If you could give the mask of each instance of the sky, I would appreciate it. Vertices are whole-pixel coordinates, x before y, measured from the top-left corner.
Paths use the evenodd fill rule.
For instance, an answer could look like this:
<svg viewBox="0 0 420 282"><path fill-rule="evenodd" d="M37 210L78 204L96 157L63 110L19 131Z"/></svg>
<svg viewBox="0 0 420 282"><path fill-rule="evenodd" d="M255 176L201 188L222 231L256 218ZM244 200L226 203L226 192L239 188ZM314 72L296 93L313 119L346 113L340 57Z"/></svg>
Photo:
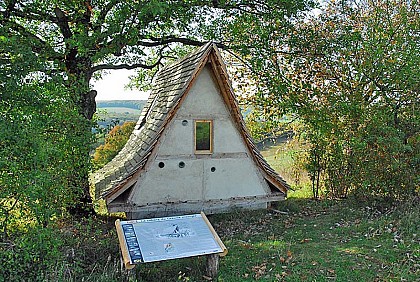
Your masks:
<svg viewBox="0 0 420 282"><path fill-rule="evenodd" d="M125 90L124 87L129 81L129 76L136 72L133 70L113 70L108 74L103 76L101 80L95 81L93 83L93 89L97 90L98 93L96 99L97 101L102 100L147 100L149 93L138 90L133 91L129 90Z"/></svg>

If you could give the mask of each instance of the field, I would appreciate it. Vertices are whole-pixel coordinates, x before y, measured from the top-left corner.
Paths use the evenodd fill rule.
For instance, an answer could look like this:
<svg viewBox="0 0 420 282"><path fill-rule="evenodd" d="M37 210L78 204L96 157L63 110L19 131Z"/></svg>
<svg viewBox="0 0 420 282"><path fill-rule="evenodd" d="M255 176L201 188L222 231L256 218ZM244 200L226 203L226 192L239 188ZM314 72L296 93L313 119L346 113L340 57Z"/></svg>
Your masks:
<svg viewBox="0 0 420 282"><path fill-rule="evenodd" d="M117 114L127 114L125 115L131 114L139 116L141 112L141 110L140 109L136 109L121 107L104 107L106 108L101 108L99 109L103 110L108 113Z"/></svg>
<svg viewBox="0 0 420 282"><path fill-rule="evenodd" d="M420 213L418 200L406 203L390 203L377 199L311 200L308 185L303 184L308 179L301 178L301 185L294 185L298 189L289 193L289 198L271 210L247 211L239 211L228 214L208 216L229 251L228 255L220 260L219 276L214 281L419 281L420 271L420 244L418 220ZM104 215L84 222L63 222L61 235L66 239L65 260L43 274L42 281L210 281L205 275L205 258L199 257L139 265L129 273L120 269L120 258L114 223L116 217ZM284 170L291 165L292 157L298 146L281 144L267 149L263 153L274 167ZM295 174L284 175L291 181Z"/></svg>
<svg viewBox="0 0 420 282"><path fill-rule="evenodd" d="M141 113L141 111L146 101L140 100L118 100L114 101L97 101L97 116L98 120L97 122L100 128L107 128L116 124L122 124L127 121L137 121Z"/></svg>

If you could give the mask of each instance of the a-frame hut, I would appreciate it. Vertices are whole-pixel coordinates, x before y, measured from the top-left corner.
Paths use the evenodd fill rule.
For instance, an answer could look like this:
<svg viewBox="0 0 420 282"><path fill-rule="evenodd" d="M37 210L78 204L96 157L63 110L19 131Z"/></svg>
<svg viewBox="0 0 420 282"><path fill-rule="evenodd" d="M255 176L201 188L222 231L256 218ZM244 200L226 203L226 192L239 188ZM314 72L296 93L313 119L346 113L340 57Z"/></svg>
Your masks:
<svg viewBox="0 0 420 282"><path fill-rule="evenodd" d="M265 208L269 202L284 200L289 186L266 162L256 147L246 128L223 61L219 51L214 44L208 43L182 59L163 68L158 74L152 91L137 124L126 145L114 159L94 175L97 197L105 198L109 212L125 212L128 218L139 218L183 214L194 212L217 213L239 208Z"/></svg>

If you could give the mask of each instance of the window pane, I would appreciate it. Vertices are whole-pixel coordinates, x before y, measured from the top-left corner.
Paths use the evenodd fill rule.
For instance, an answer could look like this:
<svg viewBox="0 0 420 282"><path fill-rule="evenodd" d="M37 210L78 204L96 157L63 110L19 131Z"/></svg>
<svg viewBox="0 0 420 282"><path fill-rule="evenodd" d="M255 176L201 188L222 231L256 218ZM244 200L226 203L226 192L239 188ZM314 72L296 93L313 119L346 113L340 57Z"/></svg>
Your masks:
<svg viewBox="0 0 420 282"><path fill-rule="evenodd" d="M209 121L196 121L195 126L196 126L195 130L196 144L196 151L211 151L211 122Z"/></svg>

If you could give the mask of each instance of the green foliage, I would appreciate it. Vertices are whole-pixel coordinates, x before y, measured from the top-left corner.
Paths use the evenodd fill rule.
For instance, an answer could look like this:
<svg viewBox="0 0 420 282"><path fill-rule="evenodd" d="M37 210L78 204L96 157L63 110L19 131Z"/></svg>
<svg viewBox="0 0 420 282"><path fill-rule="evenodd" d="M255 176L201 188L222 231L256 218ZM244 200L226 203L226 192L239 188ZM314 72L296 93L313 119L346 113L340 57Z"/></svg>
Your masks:
<svg viewBox="0 0 420 282"><path fill-rule="evenodd" d="M11 224L18 228L22 225L33 223L46 226L53 217L61 214L64 208L72 202L77 192L78 174L88 173L79 170L77 174L72 173L74 167L79 167L78 162L84 162L83 156L85 151L80 149L90 137L74 129L76 120L80 117L76 109L69 107L69 102L64 99L63 95L64 89L57 88L56 84L36 85L22 85L18 93L11 93L3 95L0 117L1 152L0 165L0 200L2 204L0 209L1 231L6 235L7 226ZM50 104L51 99L60 99L61 103ZM19 95L25 96L26 100L20 100Z"/></svg>
<svg viewBox="0 0 420 282"><path fill-rule="evenodd" d="M254 46L251 53L242 48L238 49L253 69L252 76L258 86L258 92L247 100L254 111L254 120L267 123L268 128L275 129L284 113L291 113L299 119L294 124L296 137L307 141L309 145L304 155L313 190L314 197L319 197L321 190L332 197L345 197L351 192L360 195L378 195L395 198L413 195L419 188L419 136L420 132L419 115L420 110L418 85L420 78L416 66L420 65L418 30L420 26L418 1L353 1L333 1L325 4L320 15L307 15L303 18L274 24L273 18L263 18L247 30L234 35L244 40L244 45ZM241 33L254 35L249 41Z"/></svg>
<svg viewBox="0 0 420 282"><path fill-rule="evenodd" d="M5 241L0 246L0 281L45 281L42 274L58 261L61 261L63 255L61 251L64 245L63 239L57 233L56 227L47 227L37 226L19 234L16 234L13 241Z"/></svg>
<svg viewBox="0 0 420 282"><path fill-rule="evenodd" d="M23 280L35 280L38 274L45 269L60 255L58 249L61 245L61 240L53 231L56 220L66 214L66 209L77 201L83 180L83 175L87 175L87 166L81 165L89 162L84 148L90 142L91 134L82 126L88 122L81 116L71 97L62 75L46 74L35 70L49 70L49 64L32 52L25 39L11 36L0 39L0 59L3 60L0 69L0 225L0 280L10 281ZM5 29L1 25L2 34Z"/></svg>
<svg viewBox="0 0 420 282"><path fill-rule="evenodd" d="M118 243L114 226L114 218L105 219L94 217L76 221L62 220L46 228L40 227L34 228L25 233L15 234L14 241L4 241L0 246L0 281L117 281L123 281L128 280L128 276L120 270L119 260Z"/></svg>
<svg viewBox="0 0 420 282"><path fill-rule="evenodd" d="M310 152L311 171L318 171L323 175L325 188L333 196L346 196L348 191L354 191L360 194L375 194L394 198L412 195L418 187L419 157L418 139L420 131L419 123L418 82L420 78L418 72L413 71L413 67L420 63L417 47L419 40L412 32L420 26L420 19L415 14L419 7L419 3L404 4L400 2L367 2L359 8L348 6L330 6L320 19L302 30L299 34L313 34L317 44L310 46L322 55L318 57L305 57L301 66L305 71L292 78L296 95L290 102L295 103L297 96L304 105L299 107L301 115L307 126L308 137L313 145Z"/></svg>
<svg viewBox="0 0 420 282"><path fill-rule="evenodd" d="M78 125L84 122L73 103L61 76L45 76L32 70L46 67L46 63L35 55L24 45L14 46L16 38L12 37L0 42L0 48L4 56L14 58L13 63L1 65L0 76L2 80L0 88L0 230L3 238L7 238L10 232L27 230L30 226L38 225L45 226L56 216L62 214L64 208L73 201L78 192L78 175L88 174L86 170L72 173L74 169L79 167L82 162L87 161L83 157L83 145L89 142L90 134L86 134L84 129ZM71 175L73 183L68 182Z"/></svg>
<svg viewBox="0 0 420 282"><path fill-rule="evenodd" d="M93 159L94 164L96 168L100 168L113 159L124 146L128 140L137 122L125 122L122 126L118 125L114 126L112 130L108 134L105 139L105 144L99 146L95 151Z"/></svg>

